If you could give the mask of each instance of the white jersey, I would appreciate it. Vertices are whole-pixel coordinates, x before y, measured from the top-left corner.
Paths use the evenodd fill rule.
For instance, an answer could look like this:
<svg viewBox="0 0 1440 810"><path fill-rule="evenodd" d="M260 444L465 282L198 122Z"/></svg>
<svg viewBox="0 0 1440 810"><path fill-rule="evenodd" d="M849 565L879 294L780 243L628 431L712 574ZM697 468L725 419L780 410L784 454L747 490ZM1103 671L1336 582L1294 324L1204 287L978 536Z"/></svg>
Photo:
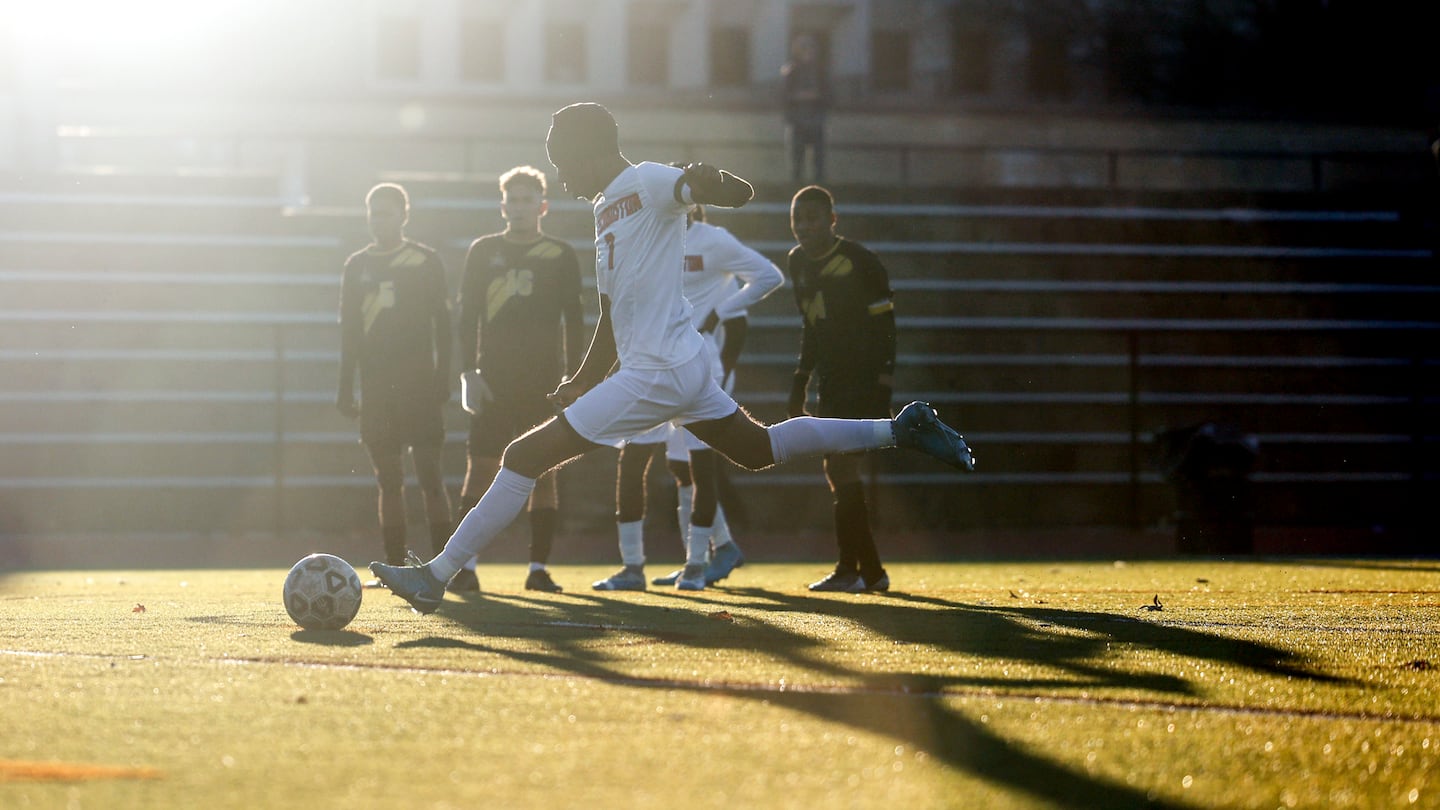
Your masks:
<svg viewBox="0 0 1440 810"><path fill-rule="evenodd" d="M749 308L781 286L785 278L778 267L756 251L745 245L724 228L704 222L692 222L686 233L683 293L693 307L693 322L698 328L713 310L722 321L746 315Z"/></svg>
<svg viewBox="0 0 1440 810"><path fill-rule="evenodd" d="M685 214L691 203L688 187L682 184L683 170L648 161L624 169L594 202L597 290L609 298L611 322L621 368L644 370L670 369L686 362L702 349L704 342L692 323L692 308L681 293L685 251Z"/></svg>

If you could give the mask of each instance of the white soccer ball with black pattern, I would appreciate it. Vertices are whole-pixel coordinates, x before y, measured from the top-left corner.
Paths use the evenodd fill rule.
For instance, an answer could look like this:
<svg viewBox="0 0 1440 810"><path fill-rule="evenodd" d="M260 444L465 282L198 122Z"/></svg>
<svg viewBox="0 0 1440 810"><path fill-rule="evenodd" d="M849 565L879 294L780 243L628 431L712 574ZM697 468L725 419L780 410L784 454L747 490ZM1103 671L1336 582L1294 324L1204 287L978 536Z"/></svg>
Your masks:
<svg viewBox="0 0 1440 810"><path fill-rule="evenodd" d="M362 585L355 569L341 558L325 553L314 553L298 561L290 570L284 583L283 596L286 609L291 618L302 628L313 630L338 630L348 625L358 612L362 598Z"/></svg>

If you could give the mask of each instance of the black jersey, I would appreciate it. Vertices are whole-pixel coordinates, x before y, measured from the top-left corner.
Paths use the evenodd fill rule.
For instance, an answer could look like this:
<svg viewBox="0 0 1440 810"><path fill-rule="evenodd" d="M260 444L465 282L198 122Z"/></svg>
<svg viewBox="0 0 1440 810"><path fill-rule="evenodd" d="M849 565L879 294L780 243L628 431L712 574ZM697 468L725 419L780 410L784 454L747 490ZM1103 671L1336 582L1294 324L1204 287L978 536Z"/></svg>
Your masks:
<svg viewBox="0 0 1440 810"><path fill-rule="evenodd" d="M519 243L506 239L502 233L476 239L468 251L460 292L459 340L464 359L481 370L488 384L542 386L552 390L564 374L566 357L559 337L562 317L570 348L577 355L583 329L580 268L574 249L564 242L544 234L535 242ZM569 356L570 365L578 364L579 357Z"/></svg>
<svg viewBox="0 0 1440 810"><path fill-rule="evenodd" d="M380 253L371 246L350 256L345 263L340 303L342 387L348 383L357 367L360 373L362 403L374 404L377 399L391 396L414 397L434 403L440 386L450 375L451 330L445 269L437 253L427 246L407 240L394 250Z"/></svg>
<svg viewBox="0 0 1440 810"><path fill-rule="evenodd" d="M895 324L892 293L887 272L877 256L858 243L840 237L830 251L821 257L811 258L797 245L788 255L788 273L792 281L796 303L803 320L801 353L797 369L815 373L824 381L874 385L879 377L893 374L895 355Z"/></svg>

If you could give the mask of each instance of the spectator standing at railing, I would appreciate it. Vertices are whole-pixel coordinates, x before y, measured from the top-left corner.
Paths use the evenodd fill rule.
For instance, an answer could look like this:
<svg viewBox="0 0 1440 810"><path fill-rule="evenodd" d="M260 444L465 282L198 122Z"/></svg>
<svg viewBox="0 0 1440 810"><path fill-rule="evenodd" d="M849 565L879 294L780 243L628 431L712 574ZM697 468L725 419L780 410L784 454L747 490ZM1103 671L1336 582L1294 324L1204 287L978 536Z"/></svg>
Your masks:
<svg viewBox="0 0 1440 810"><path fill-rule="evenodd" d="M347 259L342 278L340 310L341 347L340 374L336 406L346 417L359 419L361 440L371 459L379 490L378 512L386 558L397 565L407 557L403 458L407 448L412 451L415 470L422 492L433 550L442 549L452 530L452 513L441 470L441 450L444 440L443 407L450 397L452 338L445 269L439 255L430 247L407 239L404 232L409 212L409 197L401 185L385 183L372 188L366 198L367 223L373 242ZM357 370L360 378L360 398L356 401L354 383Z"/></svg>
<svg viewBox="0 0 1440 810"><path fill-rule="evenodd" d="M812 34L803 33L796 36L792 42L790 60L782 68L782 104L791 163L792 179L796 184L803 182L805 157L808 150L813 166L813 183L824 183L825 147L824 128L831 101L829 78L825 65L820 61L817 42Z"/></svg>

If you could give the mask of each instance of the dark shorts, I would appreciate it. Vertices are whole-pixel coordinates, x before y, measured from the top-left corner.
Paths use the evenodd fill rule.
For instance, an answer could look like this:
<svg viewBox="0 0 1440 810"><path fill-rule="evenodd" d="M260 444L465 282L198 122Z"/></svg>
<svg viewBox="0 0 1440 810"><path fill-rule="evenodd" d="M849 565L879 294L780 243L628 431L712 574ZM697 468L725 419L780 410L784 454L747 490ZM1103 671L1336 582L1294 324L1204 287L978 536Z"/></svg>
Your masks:
<svg viewBox="0 0 1440 810"><path fill-rule="evenodd" d="M556 413L547 396L553 389L529 387L508 387L496 385L491 392L494 399L486 404L482 416L470 418L467 453L472 457L499 458L507 445L519 436L545 421Z"/></svg>
<svg viewBox="0 0 1440 810"><path fill-rule="evenodd" d="M381 452L393 452L408 447L442 446L444 439L443 407L434 401L434 397L426 393L412 396L370 396L362 399L360 423L361 441L367 446Z"/></svg>
<svg viewBox="0 0 1440 810"><path fill-rule="evenodd" d="M822 378L818 387L818 401L815 415L833 418L891 418L891 388L870 383L856 383L844 380L831 381Z"/></svg>

